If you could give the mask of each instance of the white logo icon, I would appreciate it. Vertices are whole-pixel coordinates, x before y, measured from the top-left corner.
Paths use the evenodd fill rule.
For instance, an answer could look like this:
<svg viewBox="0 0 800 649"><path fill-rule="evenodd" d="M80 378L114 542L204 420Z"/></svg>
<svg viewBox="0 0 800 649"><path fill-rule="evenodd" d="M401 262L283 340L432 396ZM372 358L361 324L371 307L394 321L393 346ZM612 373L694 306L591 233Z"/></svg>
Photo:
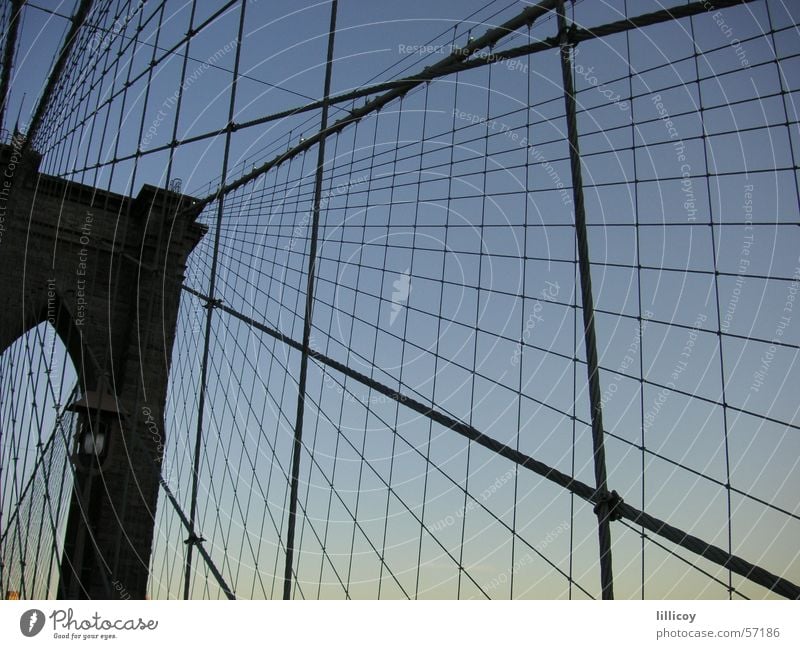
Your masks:
<svg viewBox="0 0 800 649"><path fill-rule="evenodd" d="M407 303L411 290L410 275L410 267L397 279L393 283L394 290L391 295L392 303L390 317L390 326L394 324L395 320L402 310L403 306Z"/></svg>
<svg viewBox="0 0 800 649"><path fill-rule="evenodd" d="M43 628L45 621L45 617L43 612L37 609L30 609L22 614L20 621L20 629L23 635L27 637L32 637L38 634Z"/></svg>

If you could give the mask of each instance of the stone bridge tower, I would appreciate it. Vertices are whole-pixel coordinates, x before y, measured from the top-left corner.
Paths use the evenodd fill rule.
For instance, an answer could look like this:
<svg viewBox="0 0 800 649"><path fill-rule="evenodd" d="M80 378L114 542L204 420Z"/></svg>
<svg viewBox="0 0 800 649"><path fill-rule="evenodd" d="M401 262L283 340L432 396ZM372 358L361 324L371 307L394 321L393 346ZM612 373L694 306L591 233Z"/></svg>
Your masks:
<svg viewBox="0 0 800 649"><path fill-rule="evenodd" d="M61 563L59 598L144 598L147 584L164 441L164 413L167 384L182 282L187 258L206 230L195 221L194 199L145 184L135 199L38 173L39 155L23 147L19 136L0 146L0 268L4 269L0 290L0 354L31 327L49 321L63 341L77 371L82 398L70 408L78 413L71 455L75 477Z"/></svg>

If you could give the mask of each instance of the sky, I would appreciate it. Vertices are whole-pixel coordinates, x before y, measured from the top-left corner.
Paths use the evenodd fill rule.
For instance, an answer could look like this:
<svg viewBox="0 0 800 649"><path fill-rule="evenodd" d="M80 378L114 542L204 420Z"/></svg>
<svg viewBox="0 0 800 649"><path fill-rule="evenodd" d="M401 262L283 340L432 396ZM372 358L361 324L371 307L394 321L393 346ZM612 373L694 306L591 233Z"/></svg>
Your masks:
<svg viewBox="0 0 800 649"><path fill-rule="evenodd" d="M626 502L796 582L800 579L798 508L798 351L800 332L794 299L800 279L797 121L798 57L797 6L781 0L759 2L581 43L573 57L596 319L609 484ZM553 50L435 80L328 140L311 347L593 486L594 482L570 171L558 52ZM341 375L311 363L300 489L298 597L599 597L596 521L590 505ZM200 481L200 526L209 551L238 593L245 597L279 597L289 464L296 406L299 354L225 314L215 312ZM92 109L151 61L156 31L151 22L136 53L80 100L94 78L93 68L49 124L75 136L49 136L41 170L126 194L180 177L184 193L204 198L220 183L225 142L222 136L175 148L173 176L166 179L167 151L90 169L113 158L170 142L217 130L227 122L239 11L235 7L191 40L181 111L174 102L183 59L169 56L103 111ZM316 148L225 197L216 295L232 308L301 341ZM333 94L414 72L523 9L523 2L343 2L339 3L332 81ZM330 3L248 1L233 121L243 122L321 97ZM616 589L625 598L728 598L728 572L622 524L613 527ZM164 478L187 509L206 309L185 294L172 359ZM29 7L25 12L8 116L30 116L66 21ZM317 132L320 115L315 111L236 132L231 138L228 182ZM152 570L151 597L176 596L182 590L183 534L168 502L161 500ZM581 26L594 26L663 8L658 0L583 0L570 15ZM171 47L187 29L190 5L168 1L155 47ZM186 284L207 294L214 238L209 233L189 260ZM554 17L502 42L514 47L555 33ZM220 597L212 578L198 569L193 596ZM734 597L765 597L766 591L733 576ZM196 24L220 5L198 1ZM54 11L70 15L74 3L40 2ZM213 202L200 219L214 226L218 204ZM151 1L126 26L152 14Z"/></svg>

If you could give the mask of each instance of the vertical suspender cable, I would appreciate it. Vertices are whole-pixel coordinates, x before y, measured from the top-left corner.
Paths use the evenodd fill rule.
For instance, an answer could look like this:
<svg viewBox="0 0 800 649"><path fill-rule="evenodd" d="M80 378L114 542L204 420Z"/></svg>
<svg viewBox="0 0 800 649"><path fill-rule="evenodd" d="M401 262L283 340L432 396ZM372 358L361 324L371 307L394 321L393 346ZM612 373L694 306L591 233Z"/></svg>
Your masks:
<svg viewBox="0 0 800 649"><path fill-rule="evenodd" d="M331 13L325 77L320 129L321 135L319 142L315 183L311 237L308 261L308 272L302 348L299 382L295 434L291 469L289 515L287 532L283 598L290 600L299 479L299 471L307 377L314 293L316 262L326 139L333 56L338 0L333 0L331 4Z"/></svg>
<svg viewBox="0 0 800 649"><path fill-rule="evenodd" d="M611 510L608 496L601 398L594 316L594 310L588 242L576 113L576 104L571 66L572 60L563 0L558 5L558 28L560 43L561 63L572 181L579 269L584 327L584 340L586 352L591 414L594 469L598 499L595 511L598 518L598 525L602 595L603 599L613 599L613 578L609 516Z"/></svg>
<svg viewBox="0 0 800 649"><path fill-rule="evenodd" d="M7 107L7 101L10 88L11 75L14 61L14 55L17 44L17 35L22 15L23 4L21 0L12 0L9 10L11 15L9 21L8 30L5 36L5 47L3 52L2 71L0 74L0 128L3 127L5 111Z"/></svg>
<svg viewBox="0 0 800 649"><path fill-rule="evenodd" d="M209 300L207 306L205 329L205 336L198 403L197 432L195 442L190 512L189 517L189 537L186 541L187 547L184 581L184 599L189 599L190 592L193 546L201 540L197 535L195 530L200 456L202 437L206 390L213 310L216 303L214 299L221 233L221 225L224 209L224 197L221 193L218 197L218 206L209 283ZM236 94L245 17L246 0L242 0L235 58L231 87L228 120L222 166L220 187L224 186L227 176L232 134L232 127L235 110Z"/></svg>

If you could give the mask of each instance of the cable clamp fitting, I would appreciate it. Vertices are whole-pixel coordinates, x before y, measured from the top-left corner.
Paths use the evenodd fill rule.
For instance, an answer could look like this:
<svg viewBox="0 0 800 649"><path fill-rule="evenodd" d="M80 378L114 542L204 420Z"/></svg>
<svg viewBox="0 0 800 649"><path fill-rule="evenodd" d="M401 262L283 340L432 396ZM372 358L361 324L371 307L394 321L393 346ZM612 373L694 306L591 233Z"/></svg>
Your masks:
<svg viewBox="0 0 800 649"><path fill-rule="evenodd" d="M618 510L619 505L624 502L621 496L615 491L607 492L606 492L598 496L594 509L594 514L599 515L603 505L607 506L607 517L609 521L616 521L622 519L622 513Z"/></svg>

